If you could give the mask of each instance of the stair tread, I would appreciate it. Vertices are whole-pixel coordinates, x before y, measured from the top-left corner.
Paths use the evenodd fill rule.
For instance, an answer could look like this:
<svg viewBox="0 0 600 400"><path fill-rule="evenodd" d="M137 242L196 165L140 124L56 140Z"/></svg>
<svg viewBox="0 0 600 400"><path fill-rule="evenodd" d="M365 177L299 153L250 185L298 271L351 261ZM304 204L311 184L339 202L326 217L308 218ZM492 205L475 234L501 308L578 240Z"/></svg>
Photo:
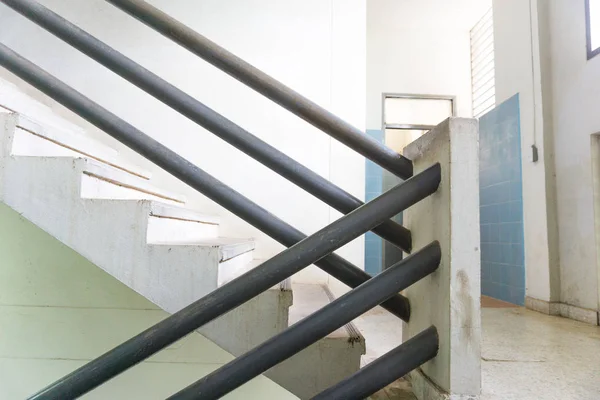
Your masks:
<svg viewBox="0 0 600 400"><path fill-rule="evenodd" d="M83 174L120 186L147 193L152 195L179 203L184 204L186 200L184 196L167 191L156 187L147 180L108 165L94 159L83 157L77 157L86 161L86 163Z"/></svg>
<svg viewBox="0 0 600 400"><path fill-rule="evenodd" d="M14 84L4 79L0 79L0 93L2 93L0 100L0 107L13 112L31 116L47 125L49 125L78 132L84 132L84 129L80 126L55 113L49 106L35 99L26 93Z"/></svg>
<svg viewBox="0 0 600 400"><path fill-rule="evenodd" d="M216 216L202 213L191 209L154 201L152 205L151 215L155 217L168 218L181 220L195 222L218 225L220 224L220 218Z"/></svg>
<svg viewBox="0 0 600 400"><path fill-rule="evenodd" d="M127 172L131 174L147 180L151 178L151 173L142 168L117 159L118 152L114 149L85 135L82 130L76 131L68 130L45 123L38 122L34 119L24 114L17 114L17 127L28 133L51 142L56 145L75 152L87 157L100 161L113 167Z"/></svg>
<svg viewBox="0 0 600 400"><path fill-rule="evenodd" d="M289 311L289 324L290 326L317 311L330 303L334 298L326 286L322 284L292 283L293 299L293 304ZM356 327L351 322L331 333L326 337L333 338L342 338L351 342L365 341Z"/></svg>

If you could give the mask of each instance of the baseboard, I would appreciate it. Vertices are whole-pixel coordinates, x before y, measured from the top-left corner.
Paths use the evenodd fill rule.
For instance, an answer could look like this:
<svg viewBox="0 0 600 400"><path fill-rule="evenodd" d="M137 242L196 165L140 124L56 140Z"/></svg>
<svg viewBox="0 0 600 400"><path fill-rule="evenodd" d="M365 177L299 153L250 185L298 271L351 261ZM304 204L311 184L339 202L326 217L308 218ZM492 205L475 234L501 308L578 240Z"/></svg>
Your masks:
<svg viewBox="0 0 600 400"><path fill-rule="evenodd" d="M600 325L599 320L600 316L598 311L594 310L586 309L562 303L560 305L560 315L563 317L594 325Z"/></svg>
<svg viewBox="0 0 600 400"><path fill-rule="evenodd" d="M480 396L471 395L451 394L444 391L424 374L419 367L408 374L407 378L411 384L413 393L418 400L479 400Z"/></svg>
<svg viewBox="0 0 600 400"><path fill-rule="evenodd" d="M534 311L549 315L560 316L560 303L555 302L551 302L530 297L525 297L525 307Z"/></svg>
<svg viewBox="0 0 600 400"><path fill-rule="evenodd" d="M563 303L546 301L529 297L526 297L525 302L525 307L532 310L546 314L560 316L593 325L600 325L600 314L598 311L579 307Z"/></svg>

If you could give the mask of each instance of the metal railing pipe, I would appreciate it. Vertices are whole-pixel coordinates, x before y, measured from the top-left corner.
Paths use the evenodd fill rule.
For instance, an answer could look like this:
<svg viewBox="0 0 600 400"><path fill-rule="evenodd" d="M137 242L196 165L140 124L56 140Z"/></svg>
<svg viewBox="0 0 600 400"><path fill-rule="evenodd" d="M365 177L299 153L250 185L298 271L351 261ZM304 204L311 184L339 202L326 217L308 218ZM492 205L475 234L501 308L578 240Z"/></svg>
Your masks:
<svg viewBox="0 0 600 400"><path fill-rule="evenodd" d="M378 142L343 120L273 78L195 31L172 17L146 2L141 0L106 0L190 51L221 70L225 72L334 138L403 179L412 176L413 171L412 162L394 151Z"/></svg>
<svg viewBox="0 0 600 400"><path fill-rule="evenodd" d="M271 368L338 329L399 291L404 289L430 274L438 268L441 257L439 242L433 242L418 252L399 262L362 285L349 292L265 342L233 360L184 389L170 397L169 400L191 400L196 399L209 400L218 399Z"/></svg>
<svg viewBox="0 0 600 400"><path fill-rule="evenodd" d="M432 326L385 354L337 384L316 395L310 400L363 400L397 380L436 356L439 348L439 339L436 327Z"/></svg>
<svg viewBox="0 0 600 400"><path fill-rule="evenodd" d="M62 400L75 398L86 393L210 322L253 298L359 236L380 222L402 211L418 200L413 193L423 194L429 191L427 181L438 179L434 176L440 173L438 164L402 183L365 205L329 225L246 273L224 285L186 307L85 365L30 398L37 400ZM416 260L429 260L439 252L439 245L437 251L420 252ZM397 268L397 276L416 277L411 268ZM380 297L375 305L396 293L388 290L385 297ZM360 287L372 282L373 278ZM423 262L421 269L427 269ZM362 299L365 303L373 301Z"/></svg>
<svg viewBox="0 0 600 400"><path fill-rule="evenodd" d="M0 0L5 4L72 46L188 118L313 195L342 213L346 214L363 205L361 201L323 177L257 137L145 68L47 8L32 0ZM412 244L410 231L393 221L387 220L372 231L407 252L411 250Z"/></svg>
<svg viewBox="0 0 600 400"><path fill-rule="evenodd" d="M0 64L15 74L75 113L182 181L285 246L290 247L304 239L306 235L210 175L175 152L145 134L92 101L5 46L0 43ZM370 275L338 255L332 254L315 263L318 267L350 287L355 287L370 279ZM395 315L407 322L410 316L410 308L408 300L401 295L397 295L381 305ZM435 191L440 183L438 179L428 186L428 190Z"/></svg>

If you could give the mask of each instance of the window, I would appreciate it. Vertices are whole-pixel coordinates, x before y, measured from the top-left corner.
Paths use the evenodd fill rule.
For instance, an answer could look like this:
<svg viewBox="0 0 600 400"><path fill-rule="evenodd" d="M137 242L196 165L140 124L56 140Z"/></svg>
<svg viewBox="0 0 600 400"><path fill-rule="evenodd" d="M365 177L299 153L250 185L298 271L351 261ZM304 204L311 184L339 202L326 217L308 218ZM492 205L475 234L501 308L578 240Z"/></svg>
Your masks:
<svg viewBox="0 0 600 400"><path fill-rule="evenodd" d="M472 93L472 105L474 118L480 117L495 107L495 80L494 51L494 40L493 17L492 9L490 8L481 19L470 31L471 49L471 71Z"/></svg>
<svg viewBox="0 0 600 400"><path fill-rule="evenodd" d="M408 94L391 94L385 93L383 97L383 113L384 143L402 155L405 146L406 146L437 125L449 117L455 115L455 100L453 96L422 95Z"/></svg>
<svg viewBox="0 0 600 400"><path fill-rule="evenodd" d="M449 117L455 116L455 96L439 95L397 94L383 93L383 123L384 133L383 138L384 144L400 154L404 152L405 147ZM392 244L382 241L382 252L367 249L366 254L367 258L374 254L381 254L381 260L378 267L384 270L401 260L403 256L402 251ZM389 190L401 182L399 178L388 171L383 170L383 176L379 175L381 187L384 192ZM402 223L402 213L392 218L397 223ZM381 269L372 269L379 273Z"/></svg>
<svg viewBox="0 0 600 400"><path fill-rule="evenodd" d="M387 129L411 129L417 127L422 127L427 130L431 129L450 116L454 115L454 97L450 96L421 95L401 94L386 94L384 96L384 127Z"/></svg>
<svg viewBox="0 0 600 400"><path fill-rule="evenodd" d="M600 53L600 0L586 0L586 22L587 44L587 52L588 60Z"/></svg>

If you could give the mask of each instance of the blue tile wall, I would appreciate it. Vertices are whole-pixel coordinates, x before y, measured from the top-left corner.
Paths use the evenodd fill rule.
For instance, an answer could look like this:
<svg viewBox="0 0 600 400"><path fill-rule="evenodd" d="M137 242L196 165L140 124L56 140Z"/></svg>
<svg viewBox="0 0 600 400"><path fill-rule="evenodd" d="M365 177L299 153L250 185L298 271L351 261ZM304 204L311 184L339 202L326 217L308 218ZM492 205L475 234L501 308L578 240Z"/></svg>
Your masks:
<svg viewBox="0 0 600 400"><path fill-rule="evenodd" d="M523 305L525 297L525 283L523 217L520 133L519 96L515 95L485 115L480 118L480 211L481 245L481 280L482 294L516 304Z"/></svg>
<svg viewBox="0 0 600 400"><path fill-rule="evenodd" d="M371 232L367 232L365 236L365 271L372 275L378 274L382 268L382 239ZM367 202L382 194L382 184L383 172L381 167L369 160L366 160L365 171L365 199ZM384 132L381 130L367 130L367 134L381 143L384 141Z"/></svg>

